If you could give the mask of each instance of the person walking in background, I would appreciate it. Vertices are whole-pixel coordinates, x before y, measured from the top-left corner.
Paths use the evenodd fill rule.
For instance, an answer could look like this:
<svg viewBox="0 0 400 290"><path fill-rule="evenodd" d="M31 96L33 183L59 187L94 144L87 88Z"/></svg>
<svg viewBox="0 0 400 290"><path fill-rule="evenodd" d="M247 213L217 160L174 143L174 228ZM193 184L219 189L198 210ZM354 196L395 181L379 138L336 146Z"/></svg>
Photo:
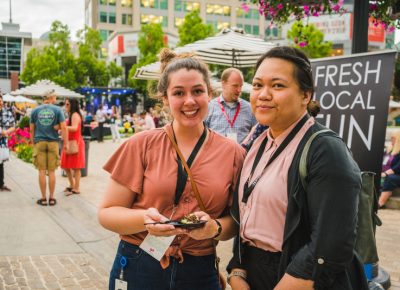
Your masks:
<svg viewBox="0 0 400 290"><path fill-rule="evenodd" d="M33 162L39 173L39 184L42 197L36 203L43 206L49 205L54 206L57 202L54 196L56 182L55 171L59 165L59 139L58 130L61 130L64 151L68 149L68 137L64 114L61 108L54 105L56 102L56 96L53 89L45 94L43 104L35 108L32 112L30 120L30 127L31 141L34 145L33 154ZM49 186L49 199L47 203L46 190L46 171L49 178L48 182Z"/></svg>
<svg viewBox="0 0 400 290"><path fill-rule="evenodd" d="M206 65L198 59L190 56L179 57L169 50L164 48L160 54L162 73L158 85L159 96L170 109L174 120L163 128L148 130L134 135L119 148L103 168L111 174L111 178L98 212L98 218L103 227L120 234L121 240L110 275L109 289L114 290L118 279L124 280L128 289L138 289L221 290L215 264L213 238L225 238L219 235L220 224L224 225L224 219L228 219L226 210L231 200L244 155L244 149L238 144L208 129L204 124L211 95L210 75ZM201 241L189 232L161 222L169 219L178 220L189 214L199 210L200 206L193 192L186 172L168 135L176 140L177 145L190 167L204 204L211 218L219 218L220 222L213 220L203 225L208 234L207 238ZM161 255L157 259L151 255L153 249L143 250L139 245L145 248L145 243L164 238L165 247L158 249ZM128 261L125 267L121 265L124 260ZM147 226L143 223L160 223ZM218 178L214 177L218 168Z"/></svg>
<svg viewBox="0 0 400 290"><path fill-rule="evenodd" d="M5 152L4 156L0 156L1 157L0 162L0 191L11 191L11 189L6 186L4 180L4 162L9 159L9 153L7 137L13 132L15 131L15 120L11 111L4 108L3 98L1 92L0 95L0 142L1 150L4 150Z"/></svg>
<svg viewBox="0 0 400 290"><path fill-rule="evenodd" d="M392 193L396 188L400 187L400 133L395 133L391 138L391 149L385 154L383 162L383 166L382 170L381 177L384 178L383 185L381 189L381 193L379 199L379 204L380 208L384 208L387 201L390 197Z"/></svg>
<svg viewBox="0 0 400 290"><path fill-rule="evenodd" d="M117 140L119 142L121 140L118 128L118 122L120 122L120 118L119 116L118 109L114 104L111 108L111 114L109 119L110 121L110 128L113 142L115 142Z"/></svg>
<svg viewBox="0 0 400 290"><path fill-rule="evenodd" d="M103 104L100 104L96 112L96 120L98 124L98 132L97 141L99 142L103 142L104 132L104 124L106 121L106 114L103 110Z"/></svg>
<svg viewBox="0 0 400 290"><path fill-rule="evenodd" d="M218 97L210 101L208 115L206 121L206 125L211 129L222 135L232 139L241 144L256 123L255 117L251 111L250 103L240 98L241 93L244 80L242 72L235 68L229 68L224 70L221 76L222 88L222 94Z"/></svg>
<svg viewBox="0 0 400 290"><path fill-rule="evenodd" d="M66 196L73 194L80 194L80 187L81 169L85 167L85 144L82 136L83 120L80 109L79 103L77 99L67 99L65 103L65 107L69 117L67 121L68 140L71 145L71 141L76 143L77 152L69 152L64 149L62 150L61 159L61 166L65 171L68 177L69 185L64 191Z"/></svg>

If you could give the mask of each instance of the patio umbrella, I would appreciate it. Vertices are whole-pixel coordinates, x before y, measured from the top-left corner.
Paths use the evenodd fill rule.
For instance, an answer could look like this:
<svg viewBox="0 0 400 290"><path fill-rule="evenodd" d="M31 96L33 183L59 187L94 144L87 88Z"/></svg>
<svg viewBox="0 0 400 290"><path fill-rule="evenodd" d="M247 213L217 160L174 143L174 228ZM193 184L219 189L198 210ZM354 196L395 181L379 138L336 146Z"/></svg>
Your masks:
<svg viewBox="0 0 400 290"><path fill-rule="evenodd" d="M84 96L80 94L68 89L54 83L54 82L47 80L41 80L36 82L36 83L18 90L14 91L9 94L14 95L33 96L37 96L41 97L43 96L51 90L53 90L57 97L76 98L84 98Z"/></svg>
<svg viewBox="0 0 400 290"><path fill-rule="evenodd" d="M160 76L160 62L155 62L141 67L136 70L134 77L135 79L152 80L158 80ZM214 90L219 91L223 90L222 89L222 85L220 81L214 78L211 79L211 84ZM244 82L242 89L242 91L246 93L250 93L252 86L251 84Z"/></svg>
<svg viewBox="0 0 400 290"><path fill-rule="evenodd" d="M232 29L223 29L220 33L215 36L206 38L184 46L175 48L176 53L189 52L194 53L204 61L209 64L216 64L235 67L251 67L255 65L259 57L270 49L277 45L273 43L264 41L264 40L251 35L246 34L240 29L234 28Z"/></svg>
<svg viewBox="0 0 400 290"><path fill-rule="evenodd" d="M4 102L13 102L15 101L15 97L9 94L5 94L4 96L3 94L3 98L2 96Z"/></svg>
<svg viewBox="0 0 400 290"><path fill-rule="evenodd" d="M14 98L14 102L19 103L29 103L36 104L37 102L35 100L27 98L23 96L17 96Z"/></svg>

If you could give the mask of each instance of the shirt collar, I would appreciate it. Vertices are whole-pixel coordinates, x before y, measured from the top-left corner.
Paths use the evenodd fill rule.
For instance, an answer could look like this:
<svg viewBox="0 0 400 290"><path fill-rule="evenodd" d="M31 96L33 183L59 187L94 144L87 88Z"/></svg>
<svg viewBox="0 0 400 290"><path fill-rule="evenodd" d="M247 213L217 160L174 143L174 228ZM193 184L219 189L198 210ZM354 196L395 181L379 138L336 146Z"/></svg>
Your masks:
<svg viewBox="0 0 400 290"><path fill-rule="evenodd" d="M222 94L219 96L220 103L221 102L222 103L226 103L226 102ZM239 97L238 101L234 102L231 103L235 103L237 105L241 100Z"/></svg>
<svg viewBox="0 0 400 290"><path fill-rule="evenodd" d="M278 146L280 146L285 139L293 129L307 113L306 111L301 117L284 131L276 138L274 139L271 134L270 128L266 129L268 130L267 135L268 133L268 138Z"/></svg>

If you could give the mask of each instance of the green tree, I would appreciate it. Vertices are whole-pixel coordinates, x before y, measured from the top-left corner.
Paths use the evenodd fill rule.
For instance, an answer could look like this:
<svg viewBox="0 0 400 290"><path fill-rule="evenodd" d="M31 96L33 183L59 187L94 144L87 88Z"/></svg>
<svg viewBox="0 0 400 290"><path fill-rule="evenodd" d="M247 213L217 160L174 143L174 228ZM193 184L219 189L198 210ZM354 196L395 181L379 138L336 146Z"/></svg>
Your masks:
<svg viewBox="0 0 400 290"><path fill-rule="evenodd" d="M162 29L161 24L148 24L146 25L142 25L140 34L139 32L138 47L140 52L140 56L139 60L137 64L133 65L129 72L128 80L128 84L136 89L142 93L146 93L147 85L147 80L138 80L133 78L137 68L157 61L157 55L163 47L165 47L164 39L164 35Z"/></svg>
<svg viewBox="0 0 400 290"><path fill-rule="evenodd" d="M398 54L397 60L395 66L394 80L392 93L394 98L396 101L400 101L400 54Z"/></svg>
<svg viewBox="0 0 400 290"><path fill-rule="evenodd" d="M208 24L204 24L202 19L199 14L199 10L194 10L186 15L182 24L178 27L179 37L179 41L178 46L182 46L205 38L214 34L214 30L212 26Z"/></svg>
<svg viewBox="0 0 400 290"><path fill-rule="evenodd" d="M42 79L48 79L53 81L58 84L71 89L75 89L77 86L75 75L75 60L69 45L69 40L70 32L68 26L63 24L59 21L54 21L52 24L49 37L49 45L42 50L32 49L28 54L25 68L21 75L21 79L27 84L31 84Z"/></svg>
<svg viewBox="0 0 400 290"><path fill-rule="evenodd" d="M313 58L317 58L329 56L331 52L332 43L324 40L324 34L319 30L312 24L305 25L300 21L295 21L291 28L287 33L287 38L291 45L303 51L308 57Z"/></svg>

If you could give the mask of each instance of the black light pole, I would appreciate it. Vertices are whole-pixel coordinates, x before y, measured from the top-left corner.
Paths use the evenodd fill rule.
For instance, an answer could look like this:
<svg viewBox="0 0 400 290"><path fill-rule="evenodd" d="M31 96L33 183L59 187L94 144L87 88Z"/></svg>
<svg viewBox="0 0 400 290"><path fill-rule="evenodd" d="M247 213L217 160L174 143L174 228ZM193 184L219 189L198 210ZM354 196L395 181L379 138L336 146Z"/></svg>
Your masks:
<svg viewBox="0 0 400 290"><path fill-rule="evenodd" d="M352 53L360 53L368 51L368 23L369 15L368 17L369 5L369 1L365 0L354 0L353 25Z"/></svg>

